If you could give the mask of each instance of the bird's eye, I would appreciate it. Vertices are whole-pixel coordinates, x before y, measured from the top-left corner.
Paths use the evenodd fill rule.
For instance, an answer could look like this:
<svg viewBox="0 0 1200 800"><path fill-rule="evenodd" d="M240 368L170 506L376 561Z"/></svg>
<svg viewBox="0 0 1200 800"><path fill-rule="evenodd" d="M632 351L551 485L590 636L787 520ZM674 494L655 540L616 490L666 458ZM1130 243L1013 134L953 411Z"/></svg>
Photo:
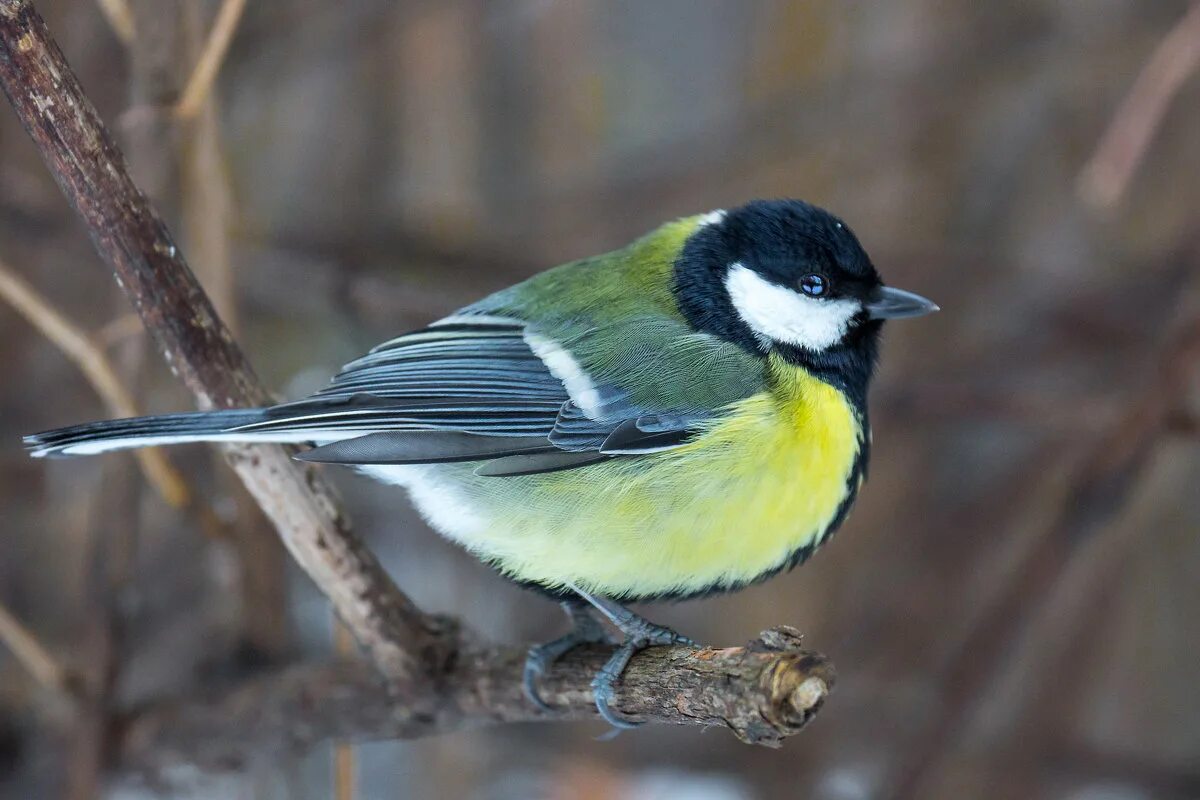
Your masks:
<svg viewBox="0 0 1200 800"><path fill-rule="evenodd" d="M828 288L828 282L822 275L816 274L809 274L802 277L799 282L800 288L804 293L810 296L817 297L825 294Z"/></svg>

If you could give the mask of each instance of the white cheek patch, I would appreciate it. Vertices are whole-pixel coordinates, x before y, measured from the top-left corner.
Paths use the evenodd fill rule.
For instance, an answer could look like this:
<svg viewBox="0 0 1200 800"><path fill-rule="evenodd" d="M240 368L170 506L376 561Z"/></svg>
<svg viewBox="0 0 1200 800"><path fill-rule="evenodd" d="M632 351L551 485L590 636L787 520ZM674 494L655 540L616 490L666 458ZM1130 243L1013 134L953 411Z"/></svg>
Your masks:
<svg viewBox="0 0 1200 800"><path fill-rule="evenodd" d="M741 318L763 343L782 342L816 351L824 350L840 341L846 333L853 318L862 306L858 301L850 299L823 300L806 296L796 291L771 283L752 270L739 263L731 265L725 285L735 309Z"/></svg>

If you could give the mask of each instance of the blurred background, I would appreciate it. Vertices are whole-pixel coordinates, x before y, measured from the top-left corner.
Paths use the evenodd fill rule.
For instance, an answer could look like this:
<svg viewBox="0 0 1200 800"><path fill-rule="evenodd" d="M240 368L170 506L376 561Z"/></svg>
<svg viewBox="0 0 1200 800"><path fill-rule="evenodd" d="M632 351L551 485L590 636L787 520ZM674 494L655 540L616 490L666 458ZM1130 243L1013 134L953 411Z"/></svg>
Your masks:
<svg viewBox="0 0 1200 800"><path fill-rule="evenodd" d="M370 346L553 264L617 247L667 219L764 197L796 196L830 208L853 226L888 282L935 298L943 313L890 328L872 402L875 453L869 482L845 529L804 568L732 596L650 609L651 616L707 643L740 644L773 624L793 624L838 666L839 687L813 724L778 751L744 746L725 733L653 727L598 743L599 724L509 726L420 741L323 748L293 762L263 759L238 777L174 776L183 796L269 798L822 798L1075 798L1085 800L1200 797L1200 451L1194 347L1174 346L1200 315L1200 7L1181 0L1022 0L1003 4L942 0L508 0L282 0L247 4L213 90L183 114L173 112L221 5L203 0L39 0L36 4L266 383L286 399L318 389L338 367ZM190 398L165 369L12 114L0 113L0 353L5 373L0 398L0 796L145 797L167 789L104 773L108 712L209 686L252 665L333 651L329 605L279 550L265 522L212 451L186 447L140 462L130 455L46 463L24 457L20 434L109 415L124 402L151 413L190 408ZM556 606L512 587L425 528L401 495L331 468L357 526L406 591L428 610L456 615L501 643L556 637L563 626ZM79 367L107 359L129 396L102 398ZM104 701L79 715L59 695L79 681Z"/></svg>

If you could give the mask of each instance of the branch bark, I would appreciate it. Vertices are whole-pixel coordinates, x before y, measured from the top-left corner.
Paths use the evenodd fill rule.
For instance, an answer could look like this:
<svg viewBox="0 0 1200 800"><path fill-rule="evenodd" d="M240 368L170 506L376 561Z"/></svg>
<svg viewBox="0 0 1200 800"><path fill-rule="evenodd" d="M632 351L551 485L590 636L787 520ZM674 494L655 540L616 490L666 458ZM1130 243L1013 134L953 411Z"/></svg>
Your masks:
<svg viewBox="0 0 1200 800"><path fill-rule="evenodd" d="M406 691L390 692L366 666L352 661L299 667L266 674L225 693L204 699L157 707L131 716L124 725L121 755L126 764L157 773L180 762L215 771L238 770L251 755L297 753L324 739L360 740L423 737L467 727L540 720L597 718L589 683L611 651L602 647L579 648L554 665L540 683L542 696L559 711L555 716L537 711L521 694L524 648L476 648L464 642L464 649L441 677L433 694L415 704ZM791 628L775 628L741 648L659 647L640 652L631 662L620 683L620 710L655 722L726 727L745 742L773 746L800 730L819 709L835 681L833 668L822 655L802 649L800 635Z"/></svg>

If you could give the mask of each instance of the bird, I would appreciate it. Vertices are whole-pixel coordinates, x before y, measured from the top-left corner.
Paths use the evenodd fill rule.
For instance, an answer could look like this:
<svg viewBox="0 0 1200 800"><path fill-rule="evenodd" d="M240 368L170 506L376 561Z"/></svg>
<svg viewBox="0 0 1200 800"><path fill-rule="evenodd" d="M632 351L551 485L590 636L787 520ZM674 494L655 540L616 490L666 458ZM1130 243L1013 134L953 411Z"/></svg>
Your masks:
<svg viewBox="0 0 1200 800"><path fill-rule="evenodd" d="M926 315L939 307L920 295L885 285L856 235L836 215L797 199L773 199L671 220L619 250L563 264L506 288L421 329L387 340L344 367L325 388L303 399L263 408L193 412L93 422L24 437L32 456L70 456L188 442L298 443L312 445L295 456L305 462L344 465L401 488L433 528L518 584L560 602L572 626L567 634L529 649L522 682L529 701L546 710L537 685L552 663L586 642L617 645L591 683L597 710L616 729L638 725L615 708L620 677L634 654L647 647L695 642L630 610L628 603L687 599L739 590L805 562L844 522L865 478L871 443L867 399L885 321ZM612 642L602 618L623 635Z"/></svg>

